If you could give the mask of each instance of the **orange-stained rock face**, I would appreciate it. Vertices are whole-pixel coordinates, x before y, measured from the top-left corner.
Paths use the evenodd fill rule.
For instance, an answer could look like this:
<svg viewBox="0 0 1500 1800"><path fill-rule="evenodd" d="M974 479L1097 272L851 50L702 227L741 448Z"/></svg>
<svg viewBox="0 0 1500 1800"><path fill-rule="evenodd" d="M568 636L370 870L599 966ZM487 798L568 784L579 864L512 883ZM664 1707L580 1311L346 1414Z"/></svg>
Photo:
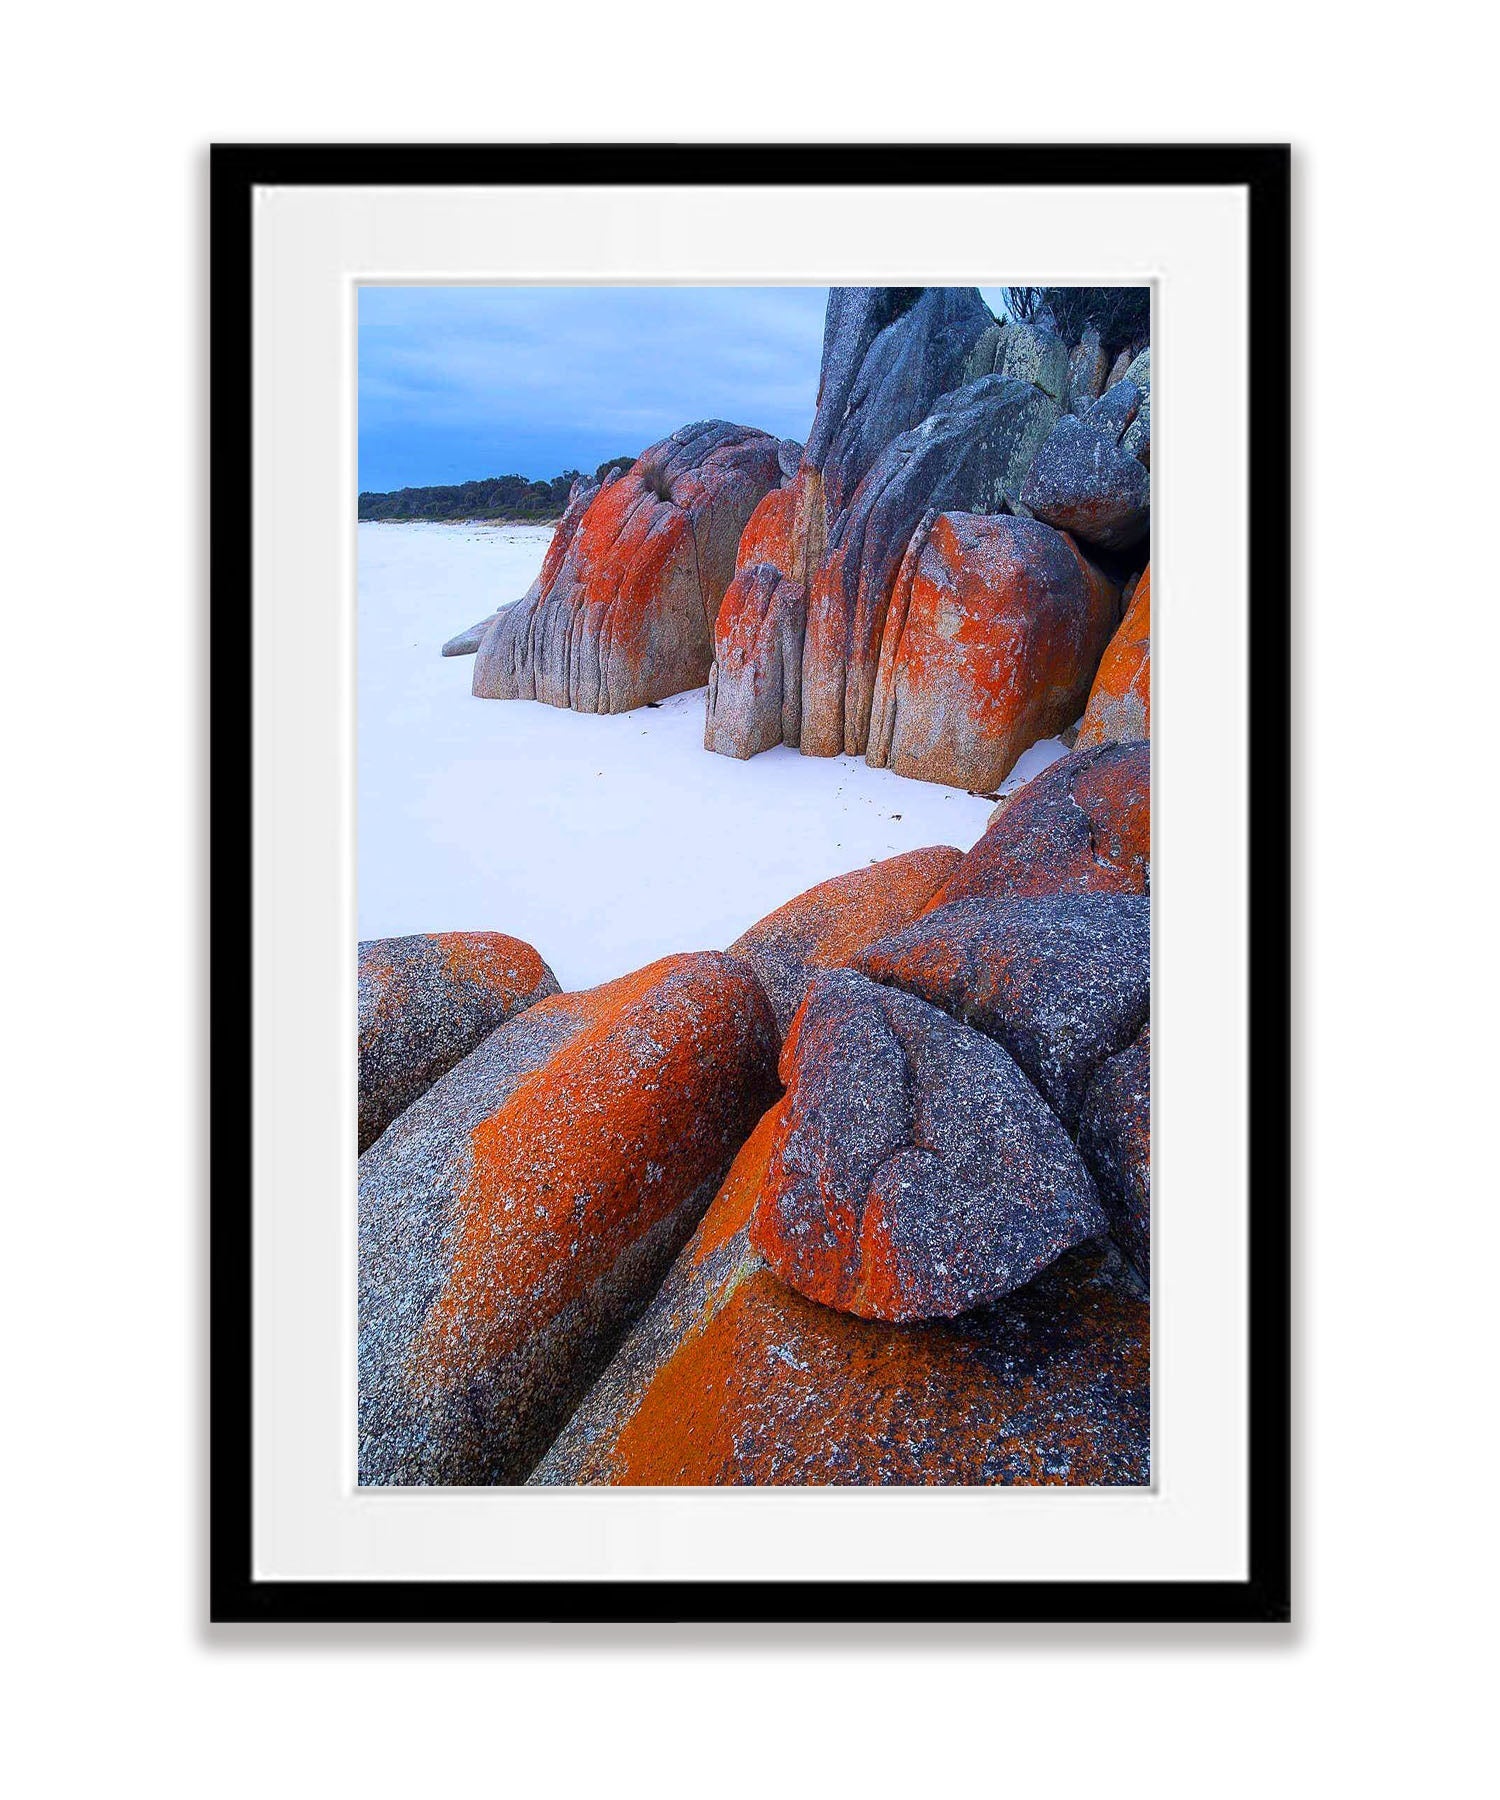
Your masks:
<svg viewBox="0 0 1500 1800"><path fill-rule="evenodd" d="M365 941L358 950L358 1146L362 1153L403 1110L492 1030L531 1004L559 990L554 974L530 944L501 933L444 933Z"/></svg>
<svg viewBox="0 0 1500 1800"><path fill-rule="evenodd" d="M415 1104L362 1160L360 1175L360 1478L363 1483L495 1483L523 1476L647 1298L717 1188L733 1156L775 1092L775 1029L768 1004L747 963L715 952L669 958L600 989L543 1003L492 1037Z"/></svg>
<svg viewBox="0 0 1500 1800"><path fill-rule="evenodd" d="M780 744L798 747L801 733L802 659L806 622L806 574L823 556L825 529L821 477L805 466L789 484L765 496L741 536L736 573L720 606L714 632L714 660L709 672L704 742L707 750L744 759Z"/></svg>
<svg viewBox="0 0 1500 1800"><path fill-rule="evenodd" d="M866 947L916 918L943 880L956 868L963 854L954 847L940 846L908 852L829 879L791 900L753 926L730 946L730 953L743 955L752 963L771 1002L780 1032L785 1032L804 995L809 977L815 970L842 966Z"/></svg>
<svg viewBox="0 0 1500 1800"><path fill-rule="evenodd" d="M741 533L760 500L781 482L779 441L763 433L717 420L689 426L646 451L629 472L603 487L590 502L554 570L535 598L507 610L487 633L476 660L473 691L482 698L533 698L584 712L617 713L701 685L708 677L715 617L732 576Z"/></svg>
<svg viewBox="0 0 1500 1800"><path fill-rule="evenodd" d="M1142 575L1120 625L1104 653L1089 698L1075 748L1087 748L1096 744L1150 739L1150 567Z"/></svg>
<svg viewBox="0 0 1500 1800"><path fill-rule="evenodd" d="M709 672L704 735L704 749L744 760L779 744L798 745L801 725L801 666L806 617L805 590L767 562L755 562L738 571L721 603L715 636L715 658Z"/></svg>
<svg viewBox="0 0 1500 1800"><path fill-rule="evenodd" d="M808 1297L863 1317L900 1321L954 1316L1023 1286L1065 1251L1106 1230L1094 1184L1058 1119L1002 1046L922 1000L843 970L816 974L783 1048L780 1070L788 1092L751 1229L751 1241L777 1275Z"/></svg>
<svg viewBox="0 0 1500 1800"><path fill-rule="evenodd" d="M935 519L925 541L908 549L885 622L870 727L868 761L905 775L983 791L997 786L1029 745L1065 729L1078 718L1117 616L1118 591L1063 532L1020 517L945 513Z"/></svg>
<svg viewBox="0 0 1500 1800"><path fill-rule="evenodd" d="M930 911L955 899L983 896L999 898L1078 892L1146 893L1150 887L1150 745L1135 743L1078 749L1050 765L1015 794L930 903Z"/></svg>
<svg viewBox="0 0 1500 1800"><path fill-rule="evenodd" d="M747 1232L779 1128L779 1108L765 1117L737 1159L722 1191L641 1321L535 1471L534 1483L639 1485L1140 1484L1149 1482L1149 1309L1094 1249L1075 1251L1008 1300L951 1322L899 1325L850 1317L810 1301L778 1281L753 1248Z"/></svg>

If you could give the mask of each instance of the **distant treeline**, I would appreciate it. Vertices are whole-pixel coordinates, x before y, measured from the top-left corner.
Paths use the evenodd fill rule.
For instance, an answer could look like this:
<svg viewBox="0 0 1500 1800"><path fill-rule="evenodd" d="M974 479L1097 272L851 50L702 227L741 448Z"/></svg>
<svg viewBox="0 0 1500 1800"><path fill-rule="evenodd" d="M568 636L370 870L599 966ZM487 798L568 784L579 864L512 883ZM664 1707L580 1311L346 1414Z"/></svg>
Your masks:
<svg viewBox="0 0 1500 1800"><path fill-rule="evenodd" d="M534 481L520 475L507 475L448 486L410 487L392 492L360 492L357 515L360 521L490 518L512 520L540 520L556 518L564 511L572 484L581 472L569 469L547 481ZM593 477L600 481L612 468L628 469L635 459L624 455L601 464Z"/></svg>

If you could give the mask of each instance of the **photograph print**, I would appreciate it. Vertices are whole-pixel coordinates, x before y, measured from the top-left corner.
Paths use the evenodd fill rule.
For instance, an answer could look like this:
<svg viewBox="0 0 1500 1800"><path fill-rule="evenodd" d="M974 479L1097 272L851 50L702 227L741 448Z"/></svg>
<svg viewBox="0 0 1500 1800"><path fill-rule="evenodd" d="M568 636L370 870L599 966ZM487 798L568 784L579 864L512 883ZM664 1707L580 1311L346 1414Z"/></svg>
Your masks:
<svg viewBox="0 0 1500 1800"><path fill-rule="evenodd" d="M571 287L367 284L358 289L358 1198L358 1480L361 1486L1145 1486L1151 1482L1151 300L1149 287Z"/></svg>

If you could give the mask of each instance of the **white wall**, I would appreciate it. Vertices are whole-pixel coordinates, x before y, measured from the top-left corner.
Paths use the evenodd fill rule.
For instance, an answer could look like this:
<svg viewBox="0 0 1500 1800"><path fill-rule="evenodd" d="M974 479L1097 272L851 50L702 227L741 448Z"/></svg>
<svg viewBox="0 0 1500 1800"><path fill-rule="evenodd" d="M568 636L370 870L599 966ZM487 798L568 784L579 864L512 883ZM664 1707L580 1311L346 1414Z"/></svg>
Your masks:
<svg viewBox="0 0 1500 1800"><path fill-rule="evenodd" d="M277 0L222 10L148 2L140 7L25 8L8 28L3 563L6 579L5 771L24 839L8 878L5 1376L11 1563L6 1599L23 1793L74 1794L137 1781L160 1794L695 1787L715 1792L939 1788L966 1774L985 1792L1463 1792L1478 1741L1493 1584L1494 1399L1477 1378L1492 1362L1496 1199L1494 1165L1495 634L1493 221L1479 183L1494 113L1469 9L1439 0L1392 29L1302 0L1231 15L1198 4L888 11L568 6L325 9ZM202 1623L203 922L205 156L210 138L1290 138L1297 146L1301 926L1298 1615L1292 1632L695 1633L208 1632ZM1466 295L1449 321L1427 293Z"/></svg>

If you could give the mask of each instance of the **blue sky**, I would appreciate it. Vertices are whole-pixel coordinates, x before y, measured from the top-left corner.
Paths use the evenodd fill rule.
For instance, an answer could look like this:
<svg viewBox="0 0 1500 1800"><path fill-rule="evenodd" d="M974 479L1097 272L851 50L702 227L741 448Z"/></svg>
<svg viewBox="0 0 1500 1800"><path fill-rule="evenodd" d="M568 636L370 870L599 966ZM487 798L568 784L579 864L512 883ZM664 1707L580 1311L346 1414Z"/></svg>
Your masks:
<svg viewBox="0 0 1500 1800"><path fill-rule="evenodd" d="M359 488L379 492L410 485L441 485L515 472L537 480L573 467L591 470L606 458L638 451L691 420L717 416L802 440L812 424L827 288L430 287L362 287L359 297Z"/></svg>

